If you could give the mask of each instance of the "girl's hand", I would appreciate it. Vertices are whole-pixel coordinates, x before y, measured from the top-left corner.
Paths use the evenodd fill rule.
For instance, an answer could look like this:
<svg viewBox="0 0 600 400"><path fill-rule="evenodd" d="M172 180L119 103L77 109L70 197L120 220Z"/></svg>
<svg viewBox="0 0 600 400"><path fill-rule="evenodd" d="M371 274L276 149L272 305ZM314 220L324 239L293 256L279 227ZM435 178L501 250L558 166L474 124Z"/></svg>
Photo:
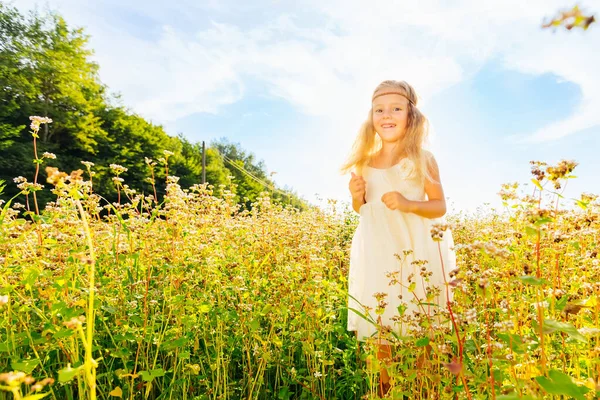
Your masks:
<svg viewBox="0 0 600 400"><path fill-rule="evenodd" d="M353 200L357 200L360 201L364 200L366 191L366 183L363 177L355 174L353 171L351 174L352 175L351 179L349 183L349 189L352 196Z"/></svg>
<svg viewBox="0 0 600 400"><path fill-rule="evenodd" d="M411 212L411 208L412 202L404 197L401 193L395 191L393 192L389 192L384 194L381 199L384 204L391 210L398 210L404 212Z"/></svg>

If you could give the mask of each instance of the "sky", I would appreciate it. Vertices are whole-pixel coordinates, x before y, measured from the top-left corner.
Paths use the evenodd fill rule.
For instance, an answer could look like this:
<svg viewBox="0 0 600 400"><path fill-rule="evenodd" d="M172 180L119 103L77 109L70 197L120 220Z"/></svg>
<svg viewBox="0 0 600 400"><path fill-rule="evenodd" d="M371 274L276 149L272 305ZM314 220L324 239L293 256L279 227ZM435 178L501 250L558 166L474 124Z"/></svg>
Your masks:
<svg viewBox="0 0 600 400"><path fill-rule="evenodd" d="M344 0L257 0L252 2L237 0L47 0L1 0L24 11L49 9L59 12L71 27L83 27L90 36L89 45L100 68L100 79L115 93L120 93L123 105L163 128L171 135L182 134L192 142L209 141L225 137L263 160L278 186L290 188L312 203L323 204L329 199L349 202L348 176L338 173L369 110L372 91L385 79L406 80L418 91L420 110L429 118L432 127L428 147L436 157L450 211L470 211L501 207L497 193L502 183L520 182L529 193L532 189L529 160L540 160L554 165L562 159L572 159L580 163L564 193L566 205L583 192L600 194L600 23L593 24L587 31L541 29L542 22L575 4L564 0L460 0L384 1ZM600 0L581 0L580 7L600 19Z"/></svg>

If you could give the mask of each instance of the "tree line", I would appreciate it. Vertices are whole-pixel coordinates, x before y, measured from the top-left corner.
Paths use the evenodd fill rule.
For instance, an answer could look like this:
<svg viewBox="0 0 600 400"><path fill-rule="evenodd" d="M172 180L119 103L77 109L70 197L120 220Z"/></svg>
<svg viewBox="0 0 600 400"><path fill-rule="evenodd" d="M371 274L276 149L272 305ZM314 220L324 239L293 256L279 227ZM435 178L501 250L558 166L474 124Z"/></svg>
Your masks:
<svg viewBox="0 0 600 400"><path fill-rule="evenodd" d="M3 196L6 200L19 192L12 179L19 175L31 179L35 170L29 116L36 115L52 118L53 123L41 127L37 141L38 153L48 152L57 155L56 159L48 160L47 164L67 173L85 168L80 162L87 161L94 163L94 190L110 201L115 201L117 194L109 164L118 164L128 169L121 176L130 187L144 193L152 193L152 188L148 180L150 173L146 158L157 160L163 157L164 149L173 153L169 158L169 175L179 176L179 185L185 188L202 181L202 143L191 143L181 135L175 137L167 134L162 127L151 123L120 104L118 95L109 95L108 89L99 79L99 65L90 60L93 52L88 46L89 37L82 28L71 28L61 16L54 12L21 14L17 9L0 3L0 180L7 181ZM233 189L237 202L249 209L262 191L269 191L273 200L304 209L308 204L290 189L277 188L267 172L263 161L258 161L253 154L224 138L212 142L206 148L206 181L214 187L215 195L220 195L222 188ZM164 168L155 168L155 179L159 196L164 194L166 178ZM42 204L53 199L49 189L37 193ZM44 183L43 169L39 182Z"/></svg>

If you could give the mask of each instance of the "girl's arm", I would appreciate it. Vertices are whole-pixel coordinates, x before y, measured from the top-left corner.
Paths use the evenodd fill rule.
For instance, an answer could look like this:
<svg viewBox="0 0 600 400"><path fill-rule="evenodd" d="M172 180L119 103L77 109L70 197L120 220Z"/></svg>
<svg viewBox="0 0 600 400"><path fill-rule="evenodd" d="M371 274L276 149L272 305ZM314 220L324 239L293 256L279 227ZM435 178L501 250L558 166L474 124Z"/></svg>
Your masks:
<svg viewBox="0 0 600 400"><path fill-rule="evenodd" d="M355 212L359 213L360 207L365 204L366 204L366 200L365 202L364 197L360 198L362 199L355 199L353 198L352 202L352 206Z"/></svg>
<svg viewBox="0 0 600 400"><path fill-rule="evenodd" d="M426 180L425 186L425 190L428 200L426 201L410 201L409 207L409 211L420 216L431 219L444 216L446 212L446 203L440 177L437 163L432 155L428 153L429 157L428 167L429 165L429 174L434 181Z"/></svg>
<svg viewBox="0 0 600 400"><path fill-rule="evenodd" d="M359 213L360 207L366 203L365 194L366 196L366 182L363 177L352 172L351 175L351 179L349 183L349 189L351 193L352 197L352 205L355 212Z"/></svg>

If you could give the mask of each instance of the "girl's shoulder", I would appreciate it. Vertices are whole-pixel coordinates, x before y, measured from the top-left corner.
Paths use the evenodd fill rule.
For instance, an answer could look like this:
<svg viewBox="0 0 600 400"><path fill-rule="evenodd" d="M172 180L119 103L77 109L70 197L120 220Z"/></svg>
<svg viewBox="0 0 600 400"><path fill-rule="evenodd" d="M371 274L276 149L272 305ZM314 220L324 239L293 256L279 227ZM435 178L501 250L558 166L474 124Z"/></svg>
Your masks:
<svg viewBox="0 0 600 400"><path fill-rule="evenodd" d="M423 148L422 147L421 152L424 158L429 161L429 160L433 159L434 160L435 158L432 152L429 150Z"/></svg>

